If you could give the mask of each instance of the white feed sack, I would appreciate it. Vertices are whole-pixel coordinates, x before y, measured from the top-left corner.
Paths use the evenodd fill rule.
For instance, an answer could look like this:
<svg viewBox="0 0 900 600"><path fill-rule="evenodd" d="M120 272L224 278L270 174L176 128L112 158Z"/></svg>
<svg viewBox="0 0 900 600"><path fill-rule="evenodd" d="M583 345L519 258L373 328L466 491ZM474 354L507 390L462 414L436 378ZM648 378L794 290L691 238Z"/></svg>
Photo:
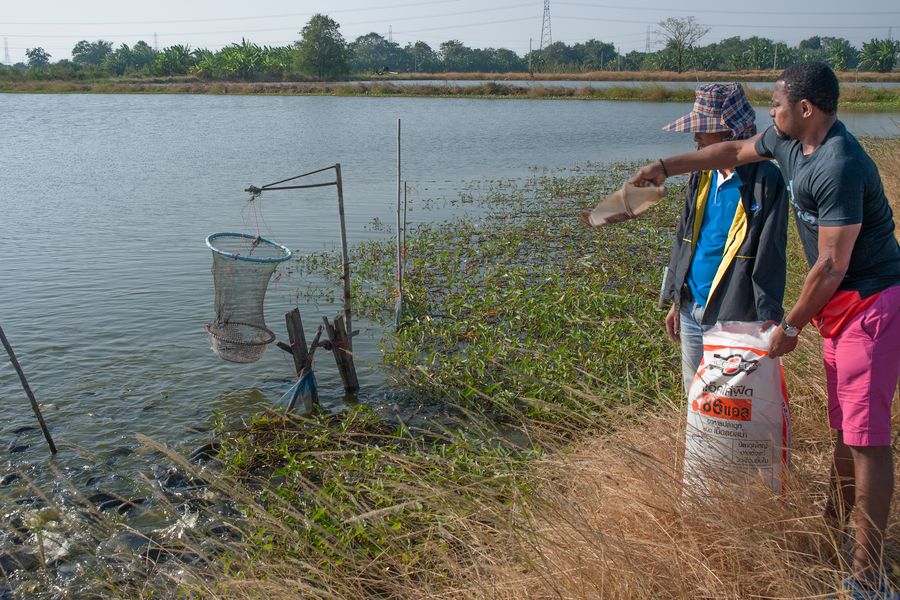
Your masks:
<svg viewBox="0 0 900 600"><path fill-rule="evenodd" d="M762 478L777 493L783 492L791 443L790 413L781 360L767 357L768 335L759 332L760 323L723 322L704 333L704 356L690 389L688 397L684 471L684 487L697 495L710 490L715 483L749 483Z"/></svg>

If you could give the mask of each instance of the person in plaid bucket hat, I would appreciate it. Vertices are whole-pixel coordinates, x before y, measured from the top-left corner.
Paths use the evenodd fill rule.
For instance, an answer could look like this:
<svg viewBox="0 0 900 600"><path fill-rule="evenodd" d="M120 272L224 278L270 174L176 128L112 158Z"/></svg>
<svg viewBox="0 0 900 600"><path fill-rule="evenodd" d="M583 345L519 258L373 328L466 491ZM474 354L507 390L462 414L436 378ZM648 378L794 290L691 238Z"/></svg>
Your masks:
<svg viewBox="0 0 900 600"><path fill-rule="evenodd" d="M686 197L663 288L664 297L672 303L664 322L670 339L681 344L684 390L688 392L703 355L703 332L719 321L780 321L783 315L782 304L786 275L786 254L787 202L785 184L777 167L768 161L731 169L699 171L691 174ZM692 112L663 127L664 131L692 133L698 148L733 139L745 139L756 134L755 113L738 83L710 83L698 87ZM733 226L745 218L747 227Z"/></svg>
<svg viewBox="0 0 900 600"><path fill-rule="evenodd" d="M730 133L725 139L746 139L756 134L755 113L748 101L741 85L737 83L711 83L700 86L696 91L696 98L693 109L690 113L665 126L662 130L671 132Z"/></svg>

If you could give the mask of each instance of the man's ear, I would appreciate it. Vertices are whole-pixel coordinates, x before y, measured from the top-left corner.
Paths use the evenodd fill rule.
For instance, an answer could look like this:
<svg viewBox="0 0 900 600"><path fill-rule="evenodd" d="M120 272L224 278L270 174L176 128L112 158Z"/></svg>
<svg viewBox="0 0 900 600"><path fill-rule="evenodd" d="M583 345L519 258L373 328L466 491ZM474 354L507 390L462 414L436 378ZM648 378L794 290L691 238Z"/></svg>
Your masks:
<svg viewBox="0 0 900 600"><path fill-rule="evenodd" d="M803 118L808 118L812 116L813 112L813 106L807 99L801 99L800 104L801 114Z"/></svg>

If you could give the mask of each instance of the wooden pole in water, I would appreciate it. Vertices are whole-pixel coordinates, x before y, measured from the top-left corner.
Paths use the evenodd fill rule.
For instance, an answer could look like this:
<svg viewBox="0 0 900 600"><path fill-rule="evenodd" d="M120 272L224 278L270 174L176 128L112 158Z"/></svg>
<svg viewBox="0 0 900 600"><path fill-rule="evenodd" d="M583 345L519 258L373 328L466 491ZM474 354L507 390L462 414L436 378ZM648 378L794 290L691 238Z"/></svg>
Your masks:
<svg viewBox="0 0 900 600"><path fill-rule="evenodd" d="M335 318L334 324L330 323L327 317L323 317L323 321L328 336L332 343L332 352L345 389L346 394L356 394L359 390L359 384L352 353L346 350L350 340L350 335L346 327L342 315Z"/></svg>
<svg viewBox="0 0 900 600"><path fill-rule="evenodd" d="M30 401L33 410L37 418L45 438L46 438L52 454L56 454L57 450L49 431L45 423L38 405L21 367L10 344L3 331L2 327L0 327L0 339L19 377L24 390Z"/></svg>
<svg viewBox="0 0 900 600"><path fill-rule="evenodd" d="M404 180L403 189L403 209L402 246L401 250L402 260L402 271L405 271L405 267L407 258L406 237L407 229L407 215L408 189L407 182Z"/></svg>
<svg viewBox="0 0 900 600"><path fill-rule="evenodd" d="M343 277L343 294L344 322L348 335L346 342L348 350L352 350L352 334L350 300L350 286L349 257L346 231L341 168L340 163L334 165L336 173L336 184L338 199L343 268L342 279Z"/></svg>
<svg viewBox="0 0 900 600"><path fill-rule="evenodd" d="M396 226L396 269L397 297L395 313L395 329L399 330L400 326L403 300L402 281L401 247L402 241L401 208L401 122L399 118L397 124L397 203Z"/></svg>
<svg viewBox="0 0 900 600"><path fill-rule="evenodd" d="M292 355L295 368L295 375L298 376L307 367L308 351L302 321L300 314L299 309L295 308L285 313L285 318L290 344L288 347Z"/></svg>

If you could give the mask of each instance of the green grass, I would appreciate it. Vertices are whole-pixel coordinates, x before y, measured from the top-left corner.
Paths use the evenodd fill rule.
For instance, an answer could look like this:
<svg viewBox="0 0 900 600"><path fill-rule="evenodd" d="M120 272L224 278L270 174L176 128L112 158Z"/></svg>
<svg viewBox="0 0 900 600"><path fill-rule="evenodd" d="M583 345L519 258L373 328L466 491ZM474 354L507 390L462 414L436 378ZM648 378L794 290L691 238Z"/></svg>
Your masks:
<svg viewBox="0 0 900 600"><path fill-rule="evenodd" d="M657 335L661 314L656 305L662 270L667 261L671 228L680 199L676 190L647 218L600 230L590 230L577 222L578 211L596 203L602 195L618 187L633 167L623 165L561 177L541 176L522 186L498 181L476 198L467 198L489 211L484 218L420 225L409 235L404 317L400 333L385 345L385 361L401 384L432 400L504 414L510 410L546 420L568 419L566 404L571 396L561 391L591 382L609 382L608 403L616 405L648 402L662 390L675 391L676 379L659 375L675 368L675 357L666 337ZM366 243L354 251L355 302L370 315L391 320L394 298L392 241ZM306 268L319 269L334 277L338 259L319 256L307 259Z"/></svg>

